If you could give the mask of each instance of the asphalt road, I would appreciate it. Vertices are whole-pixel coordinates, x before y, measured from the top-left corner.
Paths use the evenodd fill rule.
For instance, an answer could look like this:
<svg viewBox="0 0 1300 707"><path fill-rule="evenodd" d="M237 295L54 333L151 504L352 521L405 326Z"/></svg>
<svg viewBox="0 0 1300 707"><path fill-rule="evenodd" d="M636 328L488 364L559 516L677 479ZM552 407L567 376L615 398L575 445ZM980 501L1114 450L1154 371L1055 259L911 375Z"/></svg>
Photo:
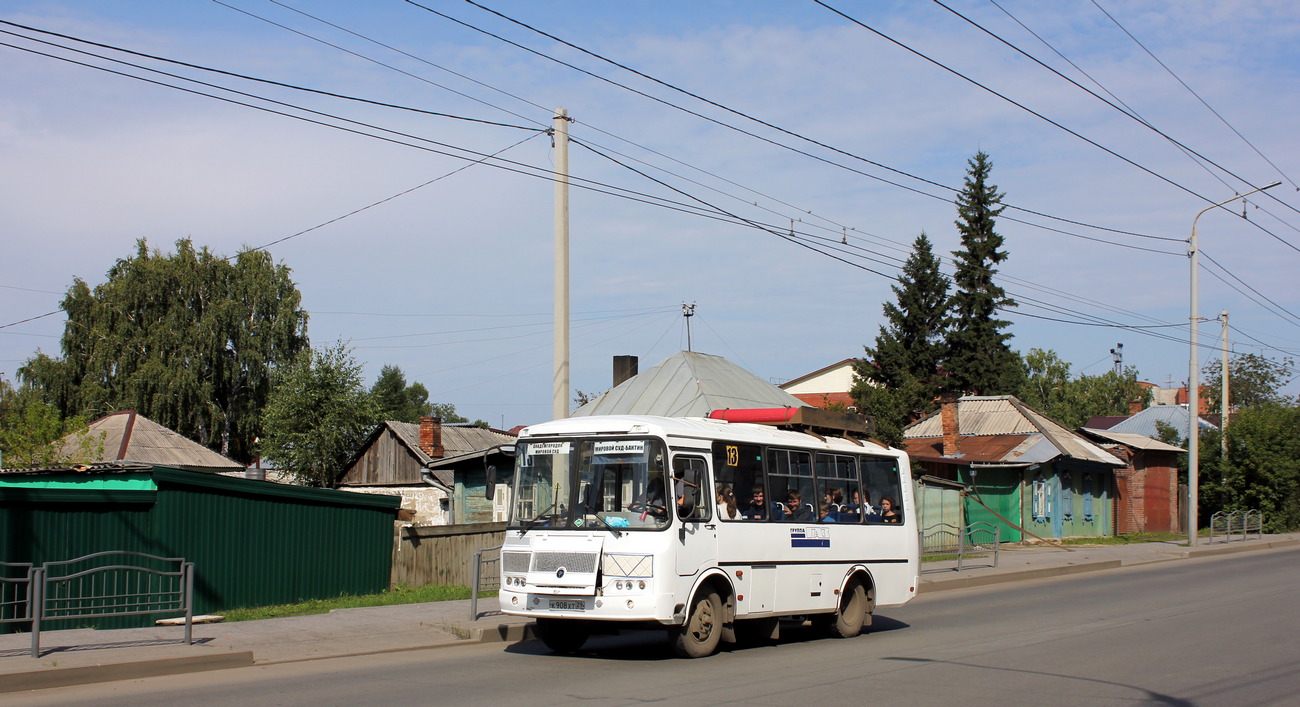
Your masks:
<svg viewBox="0 0 1300 707"><path fill-rule="evenodd" d="M512 645L492 644L287 664L14 694L0 700L33 705L83 703L110 705L342 705L383 703L478 705L620 705L642 703L796 705L1089 705L1291 705L1300 700L1300 618L1295 599L1300 580L1300 548L1185 561L923 596L905 607L881 610L871 633L849 640L815 639L809 631L787 631L778 644L733 648L706 660L674 659L659 632L594 638L579 657L553 656L536 641Z"/></svg>

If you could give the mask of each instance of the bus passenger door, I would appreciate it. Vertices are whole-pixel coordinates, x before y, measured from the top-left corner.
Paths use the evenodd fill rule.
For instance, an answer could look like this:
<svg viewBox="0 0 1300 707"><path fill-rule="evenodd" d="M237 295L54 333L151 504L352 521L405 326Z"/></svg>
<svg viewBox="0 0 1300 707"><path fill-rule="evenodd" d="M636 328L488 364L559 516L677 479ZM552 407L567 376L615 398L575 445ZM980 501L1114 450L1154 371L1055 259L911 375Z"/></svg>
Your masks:
<svg viewBox="0 0 1300 707"><path fill-rule="evenodd" d="M676 568L679 576L694 576L704 568L716 564L717 550L716 523L716 496L709 481L705 456L690 454L678 454L673 457L673 471L677 493L681 495L689 495L692 503L678 504L678 525L676 529Z"/></svg>

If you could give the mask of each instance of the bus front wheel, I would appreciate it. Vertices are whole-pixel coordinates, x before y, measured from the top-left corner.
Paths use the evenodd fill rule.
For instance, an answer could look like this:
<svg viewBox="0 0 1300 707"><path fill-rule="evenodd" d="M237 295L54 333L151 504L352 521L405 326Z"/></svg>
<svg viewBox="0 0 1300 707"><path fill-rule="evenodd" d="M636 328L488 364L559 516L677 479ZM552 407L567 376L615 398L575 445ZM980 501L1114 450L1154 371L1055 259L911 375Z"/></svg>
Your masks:
<svg viewBox="0 0 1300 707"><path fill-rule="evenodd" d="M694 598L689 615L684 626L674 628L669 631L674 652L679 656L689 658L705 657L714 653L719 644L723 628L721 599L716 591L711 589L704 589Z"/></svg>
<svg viewBox="0 0 1300 707"><path fill-rule="evenodd" d="M867 618L869 601L866 591L861 582L853 581L846 589L840 599L839 610L833 615L827 617L826 624L829 633L833 636L845 638L855 637L860 634Z"/></svg>
<svg viewBox="0 0 1300 707"><path fill-rule="evenodd" d="M582 648L591 633L586 625L579 621L566 620L549 618L538 618L536 622L536 629L543 643L551 650L557 653L566 654L574 653Z"/></svg>

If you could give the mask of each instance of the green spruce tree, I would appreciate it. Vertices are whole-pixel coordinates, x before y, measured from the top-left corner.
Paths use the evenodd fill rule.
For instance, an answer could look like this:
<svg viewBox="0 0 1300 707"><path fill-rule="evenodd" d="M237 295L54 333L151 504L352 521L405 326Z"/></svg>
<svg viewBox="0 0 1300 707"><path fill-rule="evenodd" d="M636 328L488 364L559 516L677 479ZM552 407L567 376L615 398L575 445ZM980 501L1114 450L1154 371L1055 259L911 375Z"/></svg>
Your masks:
<svg viewBox="0 0 1300 707"><path fill-rule="evenodd" d="M958 217L956 224L961 236L962 249L953 252L956 265L953 281L956 289L951 300L948 339L948 353L944 364L953 392L984 395L1016 393L1023 379L1023 370L1019 356L1009 348L1010 334L1003 331L1011 322L996 318L998 310L1012 307L1016 304L995 281L996 266L1007 259L1008 253L1003 248L1003 237L996 232L996 218L1006 208L1001 205L1002 194L988 180L992 165L987 154L980 151L969 162L964 187L957 197Z"/></svg>
<svg viewBox="0 0 1300 707"><path fill-rule="evenodd" d="M408 385L404 373L396 365L385 365L370 392L374 398L380 412L380 419L413 423L418 422L420 418L431 414L433 406L428 400L428 392L426 387L418 382Z"/></svg>
<svg viewBox="0 0 1300 707"><path fill-rule="evenodd" d="M948 282L940 270L940 263L927 236L923 232L914 242L913 251L892 288L897 303L886 302L882 307L886 323L881 325L873 347L864 347L866 356L854 365L858 380L851 391L860 411L875 418L878 438L890 444L900 444L904 426L933 408L933 402L944 386L938 366L944 357L944 333L948 300Z"/></svg>

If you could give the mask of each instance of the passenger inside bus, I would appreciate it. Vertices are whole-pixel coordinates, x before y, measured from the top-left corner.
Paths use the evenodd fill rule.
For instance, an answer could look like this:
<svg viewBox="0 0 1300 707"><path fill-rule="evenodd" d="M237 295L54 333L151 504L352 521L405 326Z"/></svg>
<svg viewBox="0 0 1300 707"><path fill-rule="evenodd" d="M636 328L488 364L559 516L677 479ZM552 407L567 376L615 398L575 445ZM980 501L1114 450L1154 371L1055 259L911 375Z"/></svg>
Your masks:
<svg viewBox="0 0 1300 707"><path fill-rule="evenodd" d="M751 499L744 509L744 517L753 520L763 520L767 518L767 513L764 489L763 485L756 485L753 490Z"/></svg>
<svg viewBox="0 0 1300 707"><path fill-rule="evenodd" d="M735 496L731 487L723 485L719 487L716 495L717 509L718 517L723 520L734 520L741 516L737 507Z"/></svg>
<svg viewBox="0 0 1300 707"><path fill-rule="evenodd" d="M820 521L825 523L838 522L838 517L839 513L833 510L833 507L827 503L821 503L819 509L819 517Z"/></svg>
<svg viewBox="0 0 1300 707"><path fill-rule="evenodd" d="M809 522L813 520L811 507L803 503L800 492L796 489L789 489L787 492L787 499L785 505L785 519L797 522Z"/></svg>
<svg viewBox="0 0 1300 707"><path fill-rule="evenodd" d="M880 522L890 524L897 524L902 522L902 515L895 510L893 499L887 495L881 498L881 505Z"/></svg>

